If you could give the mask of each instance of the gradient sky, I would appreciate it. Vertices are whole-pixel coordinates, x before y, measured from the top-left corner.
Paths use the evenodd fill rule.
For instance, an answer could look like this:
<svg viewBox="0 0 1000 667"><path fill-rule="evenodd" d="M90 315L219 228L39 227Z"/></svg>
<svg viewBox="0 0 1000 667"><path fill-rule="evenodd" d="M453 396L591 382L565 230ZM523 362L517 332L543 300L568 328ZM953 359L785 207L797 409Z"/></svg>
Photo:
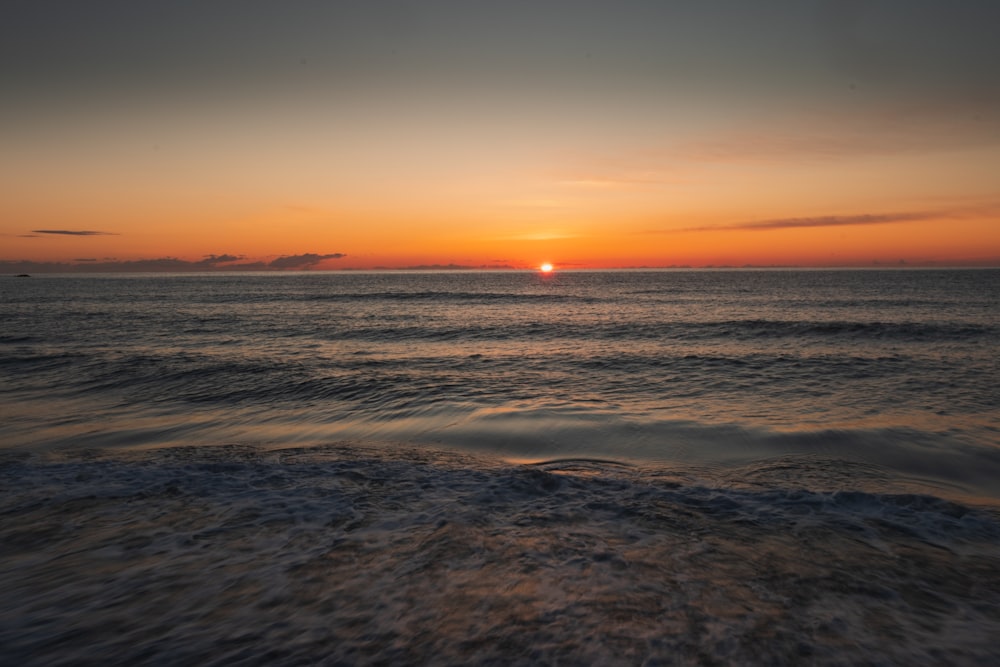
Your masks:
<svg viewBox="0 0 1000 667"><path fill-rule="evenodd" d="M142 266L225 266L351 268L432 264L584 267L748 264L1000 264L1000 2L884 0L546 2L216 1L5 0L0 12L0 260Z"/></svg>

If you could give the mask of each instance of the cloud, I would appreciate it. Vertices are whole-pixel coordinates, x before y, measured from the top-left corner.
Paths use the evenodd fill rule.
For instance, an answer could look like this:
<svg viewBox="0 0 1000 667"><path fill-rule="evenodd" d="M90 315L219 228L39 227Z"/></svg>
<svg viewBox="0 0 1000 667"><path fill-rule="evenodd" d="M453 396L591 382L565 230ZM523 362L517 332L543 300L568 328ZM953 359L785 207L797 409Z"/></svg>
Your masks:
<svg viewBox="0 0 1000 667"><path fill-rule="evenodd" d="M83 230L32 230L33 234L63 235L78 236L88 236L111 235L118 235L118 234L110 232Z"/></svg>
<svg viewBox="0 0 1000 667"><path fill-rule="evenodd" d="M678 180L677 168L663 162L666 156L668 151L644 149L630 156L627 166L620 161L596 160L589 170L579 171L569 176L555 179L555 185L572 189L606 191L646 190L666 185L676 184Z"/></svg>
<svg viewBox="0 0 1000 667"><path fill-rule="evenodd" d="M173 273L221 271L267 271L311 268L324 260L345 257L344 253L321 254L308 253L300 255L280 257L270 262L261 261L243 262L244 256L231 254L209 255L200 260L192 261L169 257L149 259L128 260L81 258L68 262L40 262L28 260L0 260L0 271L16 272L106 272L110 273L133 272L169 272Z"/></svg>
<svg viewBox="0 0 1000 667"><path fill-rule="evenodd" d="M342 253L323 254L305 253L307 254L284 256L280 257L272 261L268 264L269 268L282 270L287 269L297 269L308 268L328 259L337 259L347 256Z"/></svg>
<svg viewBox="0 0 1000 667"><path fill-rule="evenodd" d="M227 263L236 262L240 260L245 259L245 255L233 255L227 254L217 255L211 254L206 256L197 263L209 266L214 266L221 263Z"/></svg>
<svg viewBox="0 0 1000 667"><path fill-rule="evenodd" d="M805 217L766 219L719 225L709 225L679 229L674 231L684 232L745 230L756 231L765 231L783 229L849 226L861 226L910 222L952 217L946 213L934 211L908 212L881 214L861 214L857 215Z"/></svg>
<svg viewBox="0 0 1000 667"><path fill-rule="evenodd" d="M486 270L490 271L499 270L514 270L527 268L523 266L517 266L507 263L472 265L467 265L451 263L449 264L427 264L403 266L375 266L371 268L380 271L475 271ZM497 260L500 262L506 262L503 260Z"/></svg>

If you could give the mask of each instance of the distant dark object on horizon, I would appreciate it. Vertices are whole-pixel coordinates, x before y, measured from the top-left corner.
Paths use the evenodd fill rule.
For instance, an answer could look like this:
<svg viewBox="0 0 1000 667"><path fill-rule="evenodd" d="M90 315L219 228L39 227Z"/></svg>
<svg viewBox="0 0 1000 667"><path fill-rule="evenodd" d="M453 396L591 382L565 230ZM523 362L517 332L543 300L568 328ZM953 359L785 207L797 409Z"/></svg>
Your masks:
<svg viewBox="0 0 1000 667"><path fill-rule="evenodd" d="M27 278L32 277L28 274L24 273L20 274L18 274L14 277L24 278Z"/></svg>

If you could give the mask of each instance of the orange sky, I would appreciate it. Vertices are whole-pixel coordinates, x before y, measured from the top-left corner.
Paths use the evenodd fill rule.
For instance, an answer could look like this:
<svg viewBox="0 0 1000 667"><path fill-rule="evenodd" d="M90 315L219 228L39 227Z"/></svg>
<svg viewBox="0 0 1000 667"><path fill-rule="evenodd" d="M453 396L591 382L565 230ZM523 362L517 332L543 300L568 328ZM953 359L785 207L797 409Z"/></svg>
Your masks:
<svg viewBox="0 0 1000 667"><path fill-rule="evenodd" d="M207 12L191 2L165 23L141 24L142 14L117 18L157 34L112 38L113 17L94 17L70 54L65 35L25 10L8 90L18 93L0 113L0 245L0 260L78 264L178 258L191 263L225 255L235 264L302 256L297 268L362 268L424 265L606 267L692 265L1000 264L1000 92L995 78L969 64L996 48L973 11L922 8L900 22L894 2L841 14L819 1L773 17L749 14L742 24L691 8L671 10L644 3L612 16L587 2L581 16L494 9L488 18L434 1L385 32L364 8L259 16L263 46L221 23L208 41L179 52L169 45ZM957 24L938 46L927 46L924 33L945 18ZM219 52L266 60L214 71ZM68 52L36 63L27 44L45 45ZM354 21L362 36L327 40L343 21ZM464 31L440 32L442 20ZM854 62L854 53L868 53L870 62ZM126 57L136 71L117 71ZM777 38L786 51L767 46Z"/></svg>

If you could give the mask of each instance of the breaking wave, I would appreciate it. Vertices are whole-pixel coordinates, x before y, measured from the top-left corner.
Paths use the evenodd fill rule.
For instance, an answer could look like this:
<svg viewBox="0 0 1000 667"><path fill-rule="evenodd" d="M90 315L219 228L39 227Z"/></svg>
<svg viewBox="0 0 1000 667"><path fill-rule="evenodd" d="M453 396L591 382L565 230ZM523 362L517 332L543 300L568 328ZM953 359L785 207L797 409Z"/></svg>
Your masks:
<svg viewBox="0 0 1000 667"><path fill-rule="evenodd" d="M920 494L814 490L796 485L796 463L776 460L742 472L740 488L695 468L624 465L614 460L564 459L518 465L451 452L342 445L316 449L182 448L139 453L80 451L48 456L10 454L0 467L3 484L0 565L6 583L0 598L0 657L6 664L41 665L88 662L238 664L442 663L701 664L990 663L1000 658L995 639L1000 631L1000 516L994 511Z"/></svg>

